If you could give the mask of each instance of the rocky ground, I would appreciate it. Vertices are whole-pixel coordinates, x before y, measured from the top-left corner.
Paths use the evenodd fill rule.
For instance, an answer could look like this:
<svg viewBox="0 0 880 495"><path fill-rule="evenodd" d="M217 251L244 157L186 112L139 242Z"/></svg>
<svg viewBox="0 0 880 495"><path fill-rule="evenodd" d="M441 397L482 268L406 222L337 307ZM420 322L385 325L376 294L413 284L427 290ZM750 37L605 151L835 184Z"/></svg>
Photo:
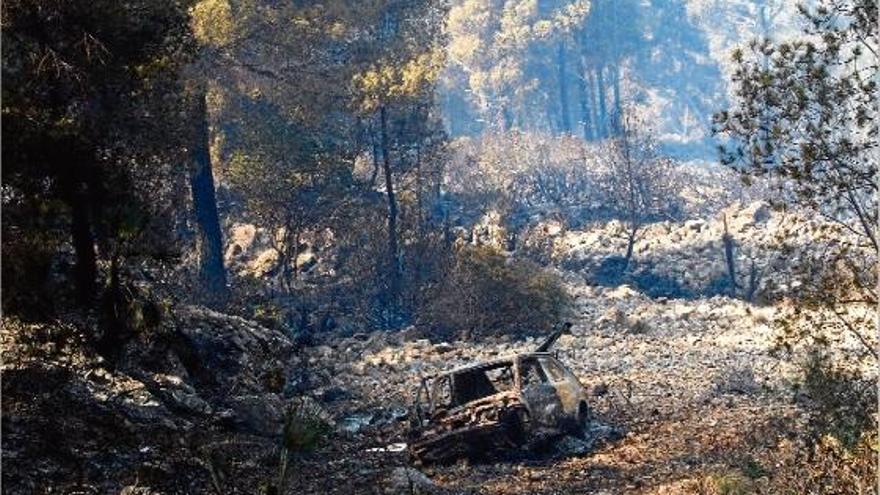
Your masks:
<svg viewBox="0 0 880 495"><path fill-rule="evenodd" d="M692 301L654 301L625 286L613 289L578 286L570 287L577 298L578 308L572 335L563 336L557 344L560 355L592 393L599 420L621 427L628 433L622 440L611 442L589 456L568 457L561 455L521 462L426 469L434 484L454 493L677 493L696 487L706 476L737 474L747 465L760 466L760 458L779 448L786 430L779 424L792 424L799 414L787 401L788 366L768 356L774 335L768 324L774 309L754 307L744 302L721 297ZM433 343L413 337L376 334L316 348L315 365L326 359L328 372L320 375L324 390L348 390L368 401L356 401L363 408L346 417L353 423L374 421L380 432L388 416L383 410L406 407L409 393L419 377L481 359L528 350L538 344L533 339L479 343ZM405 440L400 437L379 435L374 441L376 446ZM355 435L369 437L373 426L365 425ZM404 454L382 454L390 459L405 460Z"/></svg>
<svg viewBox="0 0 880 495"><path fill-rule="evenodd" d="M85 337L70 323L32 325L8 319L3 322L3 493L117 493L131 487L127 493L154 493L141 487L159 488L160 493L208 493L215 478L222 478L225 461L247 451L244 465L258 465L268 458L274 458L275 439L284 409L282 391L284 362L293 347L285 336L246 321L200 308L181 307L161 327L129 343L114 367L101 357L83 350ZM240 482L256 487L263 475L258 470L240 468Z"/></svg>
<svg viewBox="0 0 880 495"><path fill-rule="evenodd" d="M6 319L3 334L3 493L271 493L278 477L282 427L288 410L308 397L309 409L332 426L331 438L314 452L291 459L288 493L484 493L488 494L567 493L773 493L772 479L798 462L791 438L805 417L789 398L793 367L769 356L774 343L773 320L782 305L751 303L721 295L678 298L648 297L637 287L592 285L581 268L560 271L575 299L572 333L557 342L559 354L589 390L598 421L625 431L624 436L579 456L564 448L546 454L484 464L461 463L444 467L416 467L403 449L412 390L420 377L479 360L535 348L537 339L494 338L475 342L433 342L417 327L394 333L364 331L345 338L327 336L315 345L297 350L287 335L246 320L197 307L174 307L161 325L129 342L115 366L82 349L89 322L34 325ZM718 221L652 227L647 246L637 245L637 256L669 274L685 258L693 273L714 277L724 258L715 244L701 259L684 247L701 246L720 237ZM620 247L592 232L560 232L554 241L568 259L597 260ZM773 215L757 206L731 212L727 227L756 246L769 235ZM683 251L668 248L678 242Z"/></svg>
<svg viewBox="0 0 880 495"><path fill-rule="evenodd" d="M403 442L411 390L419 377L476 360L531 349L537 342L500 339L484 343L430 342L413 329L397 334L376 332L330 341L295 353L284 335L246 321L198 308L182 308L177 324L127 350L122 367L108 370L100 358L78 353L75 334L62 337L71 344L59 348L50 334L65 329L8 324L4 336L4 485L10 493L50 493L59 489L108 494L147 488L159 493L209 493L219 484L228 493L257 493L274 482L277 471L277 435L285 407L301 395L310 395L335 429L331 442L319 451L296 461L290 488L304 493L408 493L410 482L429 491L452 493L580 493L597 490L614 493L677 493L713 473L740 469L778 447L784 430L777 427L797 415L784 399L785 366L767 356L773 333L767 325L773 310L719 297L692 301L654 301L625 286L611 289L580 285L571 287L578 301L574 330L556 344L562 358L593 393L594 407L603 421L625 429L626 436L586 456L551 455L523 461L412 470L407 454L387 445Z"/></svg>

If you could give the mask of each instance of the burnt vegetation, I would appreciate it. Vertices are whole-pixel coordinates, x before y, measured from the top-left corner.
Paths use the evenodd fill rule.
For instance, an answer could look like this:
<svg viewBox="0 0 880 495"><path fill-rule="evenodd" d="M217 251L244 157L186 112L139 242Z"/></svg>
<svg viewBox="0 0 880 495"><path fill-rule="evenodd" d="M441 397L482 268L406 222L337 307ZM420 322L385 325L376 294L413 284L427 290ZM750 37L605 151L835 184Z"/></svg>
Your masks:
<svg viewBox="0 0 880 495"><path fill-rule="evenodd" d="M873 0L818 0L797 8L777 0L732 0L714 5L694 0L381 0L371 1L177 0L5 0L2 5L2 440L4 493L254 493L280 495L294 493L873 493L877 440L877 152L878 8Z"/></svg>

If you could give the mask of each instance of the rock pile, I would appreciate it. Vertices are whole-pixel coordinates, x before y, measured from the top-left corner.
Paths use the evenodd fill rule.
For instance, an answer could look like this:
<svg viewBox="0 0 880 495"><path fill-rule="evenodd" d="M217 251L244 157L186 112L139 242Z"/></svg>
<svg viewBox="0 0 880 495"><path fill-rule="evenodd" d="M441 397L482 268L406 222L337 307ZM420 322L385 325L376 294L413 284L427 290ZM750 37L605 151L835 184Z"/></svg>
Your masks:
<svg viewBox="0 0 880 495"><path fill-rule="evenodd" d="M632 281L638 289L650 294L652 289L660 288L660 294L675 297L696 297L731 293L723 240L726 233L732 238L737 276L738 294L743 295L753 284L755 298L772 299L790 289L791 271L807 250L815 251L818 245L839 242L846 237L840 228L822 220L791 212L775 211L766 203L757 202L748 205L727 207L716 218L688 220L682 223L660 222L645 226L636 243L631 267ZM616 220L581 230L564 231L554 238L553 258L557 264L581 273L590 281L602 285L617 285L621 280L607 278L615 273L612 261L623 256L626 249L625 226Z"/></svg>

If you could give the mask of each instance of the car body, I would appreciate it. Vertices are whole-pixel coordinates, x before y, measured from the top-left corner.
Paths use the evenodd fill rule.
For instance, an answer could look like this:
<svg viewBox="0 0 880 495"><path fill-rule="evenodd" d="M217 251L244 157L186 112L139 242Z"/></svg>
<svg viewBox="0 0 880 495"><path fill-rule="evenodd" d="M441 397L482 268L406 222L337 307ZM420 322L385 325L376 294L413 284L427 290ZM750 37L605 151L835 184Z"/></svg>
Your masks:
<svg viewBox="0 0 880 495"><path fill-rule="evenodd" d="M554 354L544 350L547 346L541 346L540 351L524 353L467 366L422 380L416 393L414 427L411 432L410 451L421 462L442 462L461 457L480 457L496 450L521 447L537 437L579 431L589 418L586 390L570 370L565 367Z"/></svg>

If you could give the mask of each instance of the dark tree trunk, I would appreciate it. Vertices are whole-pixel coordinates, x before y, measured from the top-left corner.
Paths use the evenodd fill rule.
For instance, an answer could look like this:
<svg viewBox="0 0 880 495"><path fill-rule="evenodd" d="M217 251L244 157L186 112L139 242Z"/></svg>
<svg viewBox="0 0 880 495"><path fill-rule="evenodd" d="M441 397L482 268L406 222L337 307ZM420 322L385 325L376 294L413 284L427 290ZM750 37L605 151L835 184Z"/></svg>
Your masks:
<svg viewBox="0 0 880 495"><path fill-rule="evenodd" d="M597 71L597 90L598 108L599 112L598 117L598 137L603 138L608 137L608 117L606 101L606 86L604 76L604 68L600 67Z"/></svg>
<svg viewBox="0 0 880 495"><path fill-rule="evenodd" d="M756 264L753 258L751 261L749 275L749 284L748 288L746 292L746 300L753 303L755 294L758 288L759 276L759 272Z"/></svg>
<svg viewBox="0 0 880 495"><path fill-rule="evenodd" d="M570 133L572 129L567 89L567 76L566 63L567 59L565 45L564 41L560 41L558 47L557 63L558 69L558 80L560 103L561 130L565 133Z"/></svg>
<svg viewBox="0 0 880 495"><path fill-rule="evenodd" d="M418 229L420 241L424 239L425 229L425 219L423 199L423 173L421 167L421 143L416 143L416 162L415 166L416 176L416 191L417 213Z"/></svg>
<svg viewBox="0 0 880 495"><path fill-rule="evenodd" d="M206 93L203 88L195 97L194 106L195 132L192 155L192 165L190 171L190 183L198 233L198 243L200 270L200 277L205 288L212 294L221 295L226 291L226 276L223 263L222 242L222 234L217 207L215 187L209 149L209 136Z"/></svg>
<svg viewBox="0 0 880 495"><path fill-rule="evenodd" d="M591 82L588 75L584 69L582 60L581 60L577 78L578 84L578 91L580 100L581 122L583 130L583 139L590 141L594 139L592 117L591 113L592 93Z"/></svg>
<svg viewBox="0 0 880 495"><path fill-rule="evenodd" d="M58 170L62 171L58 178L59 193L61 198L70 210L71 215L70 232L75 258L73 270L73 278L76 302L83 307L93 307L97 297L97 261L95 219L96 219L93 198L96 189L93 185L97 182L96 171L90 163L94 156L88 149L84 149L73 141L62 140L48 147L46 159Z"/></svg>
<svg viewBox="0 0 880 495"><path fill-rule="evenodd" d="M736 297L736 292L738 288L736 273L736 267L734 255L734 242L733 238L729 233L725 214L723 220L724 234L723 232L722 240L730 285L730 293L731 297Z"/></svg>
<svg viewBox="0 0 880 495"><path fill-rule="evenodd" d="M397 230L397 224L398 210L390 161L389 150L389 143L387 127L387 113L386 108L383 104L380 108L380 125L384 175L388 204L388 224L389 288L392 301L398 301L401 277Z"/></svg>
<svg viewBox="0 0 880 495"><path fill-rule="evenodd" d="M638 224L633 224L628 234L627 243L627 248L624 262L623 271L626 271L628 269L632 259L634 250L634 246L638 229Z"/></svg>
<svg viewBox="0 0 880 495"><path fill-rule="evenodd" d="M619 135L621 131L622 106L620 92L620 73L619 66L615 64L612 70L612 75L613 79L612 83L613 99L613 103L614 107L611 122L612 130L615 135Z"/></svg>
<svg viewBox="0 0 880 495"><path fill-rule="evenodd" d="M590 105L590 117L592 124L592 135L594 139L602 139L601 130L600 118L598 114L598 110L597 85L595 71L588 69L588 77L587 81L588 85L588 94Z"/></svg>
<svg viewBox="0 0 880 495"><path fill-rule="evenodd" d="M69 204L72 216L71 233L76 260L74 268L74 276L77 302L83 306L89 307L94 303L97 292L96 280L97 276L97 267L95 245L92 222L89 210L87 193L80 191L76 191L70 195Z"/></svg>

